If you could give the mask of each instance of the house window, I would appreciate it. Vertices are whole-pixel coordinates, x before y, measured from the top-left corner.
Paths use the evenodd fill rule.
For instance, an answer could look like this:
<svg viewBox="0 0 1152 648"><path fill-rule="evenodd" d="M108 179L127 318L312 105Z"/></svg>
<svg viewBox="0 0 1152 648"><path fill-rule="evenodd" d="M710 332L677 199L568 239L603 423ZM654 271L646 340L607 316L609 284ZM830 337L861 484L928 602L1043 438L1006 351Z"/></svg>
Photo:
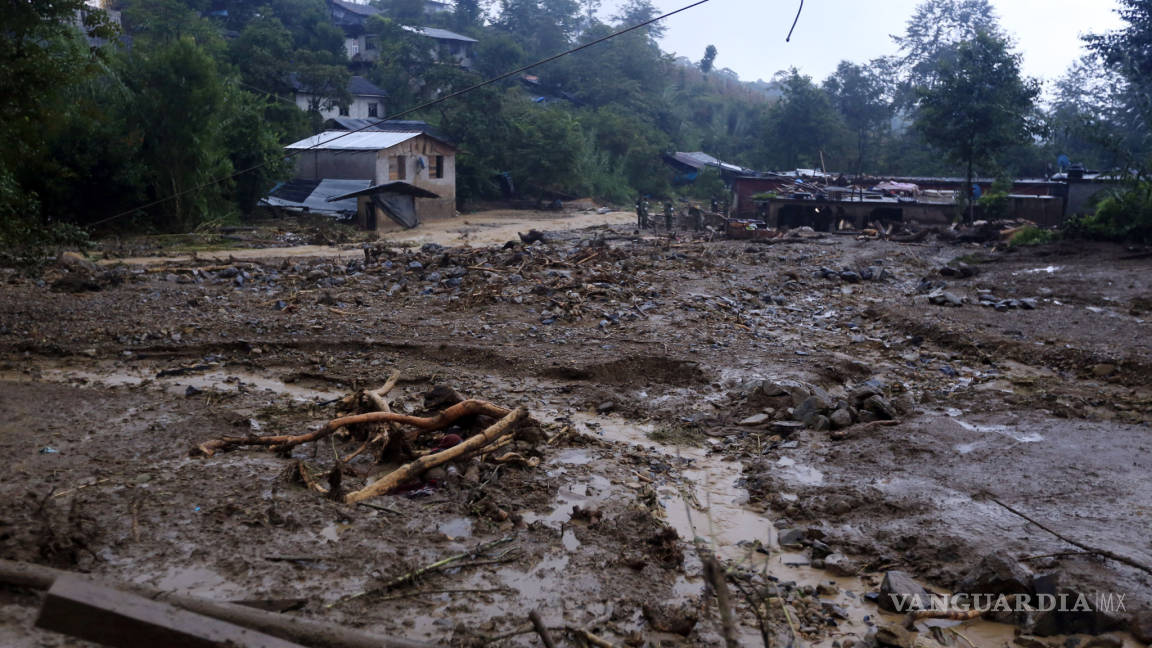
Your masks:
<svg viewBox="0 0 1152 648"><path fill-rule="evenodd" d="M393 163L390 168L389 179L392 180L406 180L406 156L394 156Z"/></svg>
<svg viewBox="0 0 1152 648"><path fill-rule="evenodd" d="M365 41L365 50L370 51L376 50L376 43L375 38L367 37Z"/></svg>
<svg viewBox="0 0 1152 648"><path fill-rule="evenodd" d="M360 53L360 46L359 39L350 39L350 50L352 55L354 56Z"/></svg>
<svg viewBox="0 0 1152 648"><path fill-rule="evenodd" d="M433 171L433 177L438 178L444 178L444 156L438 154L435 158L435 165Z"/></svg>
<svg viewBox="0 0 1152 648"><path fill-rule="evenodd" d="M369 117L378 117L378 103L374 102L368 103L368 113Z"/></svg>
<svg viewBox="0 0 1152 648"><path fill-rule="evenodd" d="M339 105L339 116L349 116L349 105Z"/></svg>

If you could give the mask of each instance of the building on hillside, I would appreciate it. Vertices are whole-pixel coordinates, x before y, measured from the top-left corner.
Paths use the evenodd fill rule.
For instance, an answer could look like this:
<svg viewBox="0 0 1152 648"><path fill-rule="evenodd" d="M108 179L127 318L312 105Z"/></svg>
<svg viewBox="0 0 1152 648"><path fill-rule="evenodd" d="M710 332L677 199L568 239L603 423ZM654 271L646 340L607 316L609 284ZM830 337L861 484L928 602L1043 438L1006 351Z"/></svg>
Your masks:
<svg viewBox="0 0 1152 648"><path fill-rule="evenodd" d="M372 188L370 195L359 193L358 221L367 227L382 228L392 221L405 227L414 227L424 220L455 216L455 146L448 141L417 130L405 131L351 131L329 130L287 146L287 150L295 154L297 164L295 178L301 180L343 179L368 181L368 186L350 190L346 193ZM411 195L413 202L411 217L396 206L404 200L389 201L385 194ZM423 193L398 185L388 186L396 181L428 193Z"/></svg>
<svg viewBox="0 0 1152 648"><path fill-rule="evenodd" d="M436 62L444 64L454 64L466 69L471 69L474 63L473 52L473 47L477 40L445 29L430 27L415 27L405 26L404 29L426 37L432 41L431 54Z"/></svg>
<svg viewBox="0 0 1152 648"><path fill-rule="evenodd" d="M370 36L366 33L366 22L372 16L382 14L381 10L368 4L355 3L344 0L327 0L331 20L334 25L341 28L345 37L345 50L350 63L370 65L378 58L378 48L374 37Z"/></svg>
<svg viewBox="0 0 1152 648"><path fill-rule="evenodd" d="M295 95L295 102L303 110L308 111L314 108L325 118L349 117L359 119L381 118L385 116L385 91L360 76L350 76L346 88L352 102L346 106L339 105L322 98L325 94L307 86L300 80L299 75L293 74L290 79Z"/></svg>

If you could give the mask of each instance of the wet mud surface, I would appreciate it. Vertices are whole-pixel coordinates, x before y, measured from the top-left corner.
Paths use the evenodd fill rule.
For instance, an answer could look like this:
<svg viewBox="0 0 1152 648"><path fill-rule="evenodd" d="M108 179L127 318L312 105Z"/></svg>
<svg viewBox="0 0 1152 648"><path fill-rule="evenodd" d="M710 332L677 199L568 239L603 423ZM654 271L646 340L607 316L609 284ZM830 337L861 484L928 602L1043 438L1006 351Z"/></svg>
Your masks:
<svg viewBox="0 0 1152 648"><path fill-rule="evenodd" d="M986 556L1004 556L1031 575L1057 574L1068 591L1124 594L1124 610L1096 610L1088 621L1045 628L1033 619L922 622L914 645L1005 646L1020 632L1045 631L1037 646L1087 645L1093 632L1137 647L1152 618L1152 578L1140 570L1079 550L1005 509L997 500L1082 543L1152 564L1149 423L1152 417L1149 261L1119 247L1054 246L1008 251L937 243L903 244L831 236L766 243L637 237L627 228L602 227L564 232L534 246L376 248L314 257L293 255L115 265L98 290L70 291L63 267L36 281L8 274L0 288L0 448L9 463L0 484L0 555L216 599L294 599L290 613L442 645L539 645L526 613L537 608L550 628L585 628L619 645L724 645L715 603L706 590L700 555L715 551L743 588L776 588L762 599L777 645L869 645L905 619L879 610L873 599L887 570L907 571L935 592L954 592ZM255 448L192 458L195 445L222 435L305 433L336 416L335 401L356 390L380 386L394 369L403 377L389 398L396 411L417 413L436 384L508 407L523 403L551 440L517 441L518 450L541 458L537 468L484 462L461 465L367 507L332 503L287 477L295 460L322 471L359 444L346 439L297 446L289 458ZM40 595L0 589L0 644L17 646L78 645L30 627ZM505 537L511 541L468 562L387 591L358 595L429 563ZM734 589L740 644L763 644L752 600ZM345 479L356 486L391 468L362 455L348 464ZM1034 300L1034 308L981 306L988 296ZM828 401L806 424L794 420L812 396ZM857 398L863 386L890 406L889 417ZM976 272L964 279L939 273L959 258ZM931 304L926 295L943 288L960 306ZM824 426L841 409L849 426Z"/></svg>

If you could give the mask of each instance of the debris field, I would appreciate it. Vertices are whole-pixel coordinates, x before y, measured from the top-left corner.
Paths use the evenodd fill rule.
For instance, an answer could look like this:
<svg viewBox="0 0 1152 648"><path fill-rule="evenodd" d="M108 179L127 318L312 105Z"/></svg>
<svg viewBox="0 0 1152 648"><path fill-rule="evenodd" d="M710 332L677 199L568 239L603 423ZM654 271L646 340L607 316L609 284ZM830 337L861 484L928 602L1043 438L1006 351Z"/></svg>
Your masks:
<svg viewBox="0 0 1152 648"><path fill-rule="evenodd" d="M205 599L260 608L265 632L295 645L400 645L783 646L1140 646L1152 641L1151 379L1152 256L1104 243L1015 247L930 235L909 240L804 231L764 240L729 240L707 233L652 234L619 225L526 234L501 246L357 244L362 256L279 256L276 247L234 262L187 259L147 265L64 256L39 279L7 273L0 284L0 447L8 461L0 491L0 640L6 646L90 645L34 625L41 605L92 586L57 571L17 580L15 569L26 564L89 575L94 583L188 608ZM1092 609L1073 613L902 614L890 611L887 594L948 594L1089 594ZM317 622L307 637L280 623L289 618Z"/></svg>

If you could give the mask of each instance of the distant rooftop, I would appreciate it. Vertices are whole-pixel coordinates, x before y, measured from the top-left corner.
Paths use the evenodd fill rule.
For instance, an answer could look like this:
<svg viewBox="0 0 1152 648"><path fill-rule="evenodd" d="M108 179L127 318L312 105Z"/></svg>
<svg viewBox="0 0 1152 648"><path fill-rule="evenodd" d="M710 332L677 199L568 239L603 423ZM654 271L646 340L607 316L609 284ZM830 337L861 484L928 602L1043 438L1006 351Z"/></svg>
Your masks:
<svg viewBox="0 0 1152 648"><path fill-rule="evenodd" d="M431 27L421 27L403 26L405 30L439 40L453 40L467 42L478 42L476 39L443 29Z"/></svg>

